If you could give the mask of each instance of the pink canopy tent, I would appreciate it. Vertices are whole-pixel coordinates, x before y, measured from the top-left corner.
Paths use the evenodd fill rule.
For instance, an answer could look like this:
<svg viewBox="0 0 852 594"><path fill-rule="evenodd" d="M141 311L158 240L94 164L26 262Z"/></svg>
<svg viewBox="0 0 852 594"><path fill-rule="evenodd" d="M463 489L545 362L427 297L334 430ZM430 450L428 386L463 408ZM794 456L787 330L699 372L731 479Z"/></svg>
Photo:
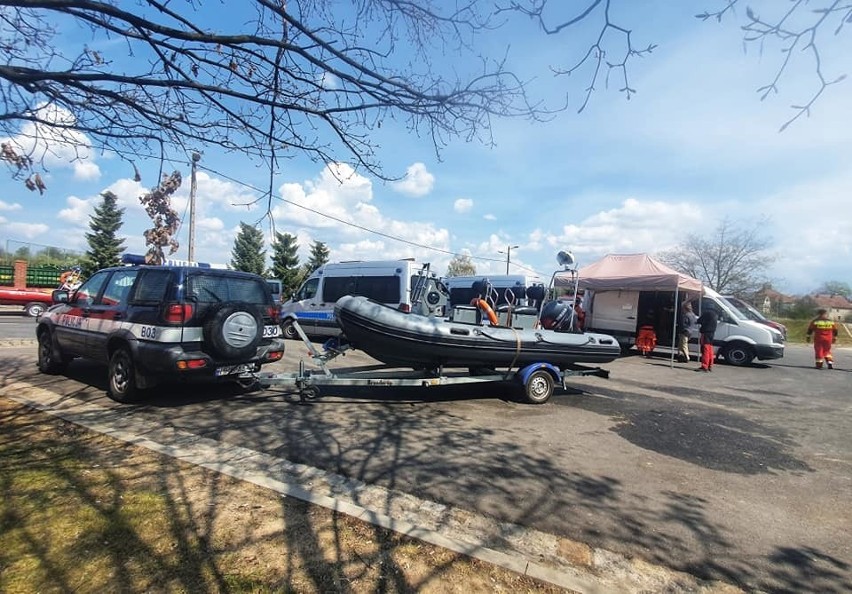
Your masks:
<svg viewBox="0 0 852 594"><path fill-rule="evenodd" d="M645 254L609 254L602 259L579 270L579 285L580 289L601 290L690 291L699 292L703 289L701 281L677 271Z"/></svg>
<svg viewBox="0 0 852 594"><path fill-rule="evenodd" d="M595 291L618 290L651 291L675 291L675 303L678 303L678 294L684 292L701 293L703 286L701 281L677 271L645 254L609 254L599 261L579 269L577 282L579 289ZM567 274L557 273L555 283L557 287L571 286L574 282ZM674 351L671 358L673 365ZM674 317L672 321L673 327L675 323Z"/></svg>

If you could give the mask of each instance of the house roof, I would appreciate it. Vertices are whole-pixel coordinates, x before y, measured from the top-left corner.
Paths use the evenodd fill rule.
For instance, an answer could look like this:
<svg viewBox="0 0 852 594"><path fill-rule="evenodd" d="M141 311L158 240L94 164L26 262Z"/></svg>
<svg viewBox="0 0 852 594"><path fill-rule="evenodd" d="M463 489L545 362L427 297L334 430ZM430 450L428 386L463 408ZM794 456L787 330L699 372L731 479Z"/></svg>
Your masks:
<svg viewBox="0 0 852 594"><path fill-rule="evenodd" d="M579 269L579 285L580 289L603 290L673 290L677 289L700 292L702 288L701 281L679 272L646 254L609 254L599 261ZM560 281L560 274L556 275L557 286L565 286Z"/></svg>
<svg viewBox="0 0 852 594"><path fill-rule="evenodd" d="M818 307L832 309L852 309L852 303L846 297L839 295L816 294L812 296Z"/></svg>

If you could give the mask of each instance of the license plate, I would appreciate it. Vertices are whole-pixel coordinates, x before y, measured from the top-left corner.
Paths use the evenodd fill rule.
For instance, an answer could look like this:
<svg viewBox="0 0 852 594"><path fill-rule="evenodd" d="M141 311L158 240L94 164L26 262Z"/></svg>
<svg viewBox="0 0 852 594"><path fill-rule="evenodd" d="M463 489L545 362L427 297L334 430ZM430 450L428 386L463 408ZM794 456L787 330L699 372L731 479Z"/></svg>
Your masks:
<svg viewBox="0 0 852 594"><path fill-rule="evenodd" d="M215 370L215 376L224 376L245 373L251 372L255 368L254 364L243 364L239 365L220 367Z"/></svg>
<svg viewBox="0 0 852 594"><path fill-rule="evenodd" d="M265 338L272 338L280 336L281 330L278 325L269 325L264 327L262 337Z"/></svg>

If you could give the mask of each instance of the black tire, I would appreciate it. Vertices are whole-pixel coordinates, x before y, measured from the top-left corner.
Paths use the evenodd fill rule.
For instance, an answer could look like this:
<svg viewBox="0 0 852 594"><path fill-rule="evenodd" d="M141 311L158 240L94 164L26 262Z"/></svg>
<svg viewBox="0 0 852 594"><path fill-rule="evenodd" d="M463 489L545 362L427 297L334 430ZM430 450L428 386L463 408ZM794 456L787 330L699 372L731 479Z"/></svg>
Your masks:
<svg viewBox="0 0 852 594"><path fill-rule="evenodd" d="M263 318L258 308L248 303L227 303L219 306L210 312L203 326L203 330L206 350L216 358L227 360L242 360L254 357L263 334Z"/></svg>
<svg viewBox="0 0 852 594"><path fill-rule="evenodd" d="M297 340L300 338L292 320L288 319L283 322L281 326L282 328L282 334L285 339L293 340Z"/></svg>
<svg viewBox="0 0 852 594"><path fill-rule="evenodd" d="M37 365L40 372L47 374L53 375L61 373L66 369L67 362L61 351L55 343L52 332L46 329L38 334L38 361Z"/></svg>
<svg viewBox="0 0 852 594"><path fill-rule="evenodd" d="M748 344L741 342L735 342L725 348L724 355L726 362L734 366L747 366L753 361L756 355L754 349Z"/></svg>
<svg viewBox="0 0 852 594"><path fill-rule="evenodd" d="M121 403L131 403L139 401L143 395L136 382L136 371L132 356L128 349L123 347L115 350L110 358L108 369L108 395L114 400Z"/></svg>
<svg viewBox="0 0 852 594"><path fill-rule="evenodd" d="M39 302L33 302L26 305L24 309L26 315L37 318L41 316L46 310L48 306L46 304Z"/></svg>
<svg viewBox="0 0 852 594"><path fill-rule="evenodd" d="M524 386L525 397L528 402L532 404L542 404L548 401L553 394L555 382L552 375L546 370L541 369L532 373L527 380Z"/></svg>

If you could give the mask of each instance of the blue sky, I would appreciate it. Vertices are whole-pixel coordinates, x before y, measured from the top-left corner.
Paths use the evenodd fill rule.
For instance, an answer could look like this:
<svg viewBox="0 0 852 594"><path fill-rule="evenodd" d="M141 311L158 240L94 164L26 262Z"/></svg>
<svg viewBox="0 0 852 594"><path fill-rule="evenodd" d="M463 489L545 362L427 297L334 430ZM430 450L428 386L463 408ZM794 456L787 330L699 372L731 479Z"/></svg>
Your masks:
<svg viewBox="0 0 852 594"><path fill-rule="evenodd" d="M359 227L354 227L279 201L274 210L275 229L298 235L303 262L313 240L328 244L332 260L414 257L443 273L453 253L470 253L479 274L505 273L505 247L513 245L511 272L551 275L559 249L572 249L582 266L610 253L660 252L677 244L688 233L709 235L724 216L748 226L766 218L762 231L772 240L779 260L770 272L776 288L792 293L807 293L829 279L852 283L852 78L830 88L810 114L779 134L779 127L793 115L789 105L806 100L815 83L812 66L803 58L782 82L779 94L761 102L755 90L772 79L782 55L774 48L744 47L737 21L702 23L693 17L714 1L615 3L613 15L633 30L635 46L658 45L652 55L630 62L631 86L639 91L628 102L615 85L597 87L586 110L578 114L587 77L553 78L547 67L572 60L564 39L542 38L531 25L512 29L510 63L529 80L532 92L555 102L568 91L569 108L545 125L516 120L493 121L494 146L454 139L438 156L431 142L387 123L377 137L380 160L386 172L404 179L389 184L341 163L325 167L298 156L285 161L274 182L279 196ZM134 182L127 165L109 154L74 161L62 150L51 160L45 195L28 192L20 183L0 178L0 241L15 250L23 241L85 251L87 223L101 191L112 190L126 209L123 233L129 252L144 253L142 231L150 225L137 197L157 182L157 162L140 162L143 182ZM199 164L196 225L196 260L228 263L240 220L254 224L262 215L262 208L244 206L256 199L267 182L265 169L248 160L207 150ZM852 45L845 31L825 45L823 68L829 78L852 71ZM189 164L181 167L185 182L172 201L176 211L185 214L189 188ZM501 45L507 32L503 29L496 38L478 40L482 50ZM184 224L178 237L181 247L174 257L186 258L188 225ZM392 240L388 235L434 249ZM259 225L269 235L269 220Z"/></svg>

